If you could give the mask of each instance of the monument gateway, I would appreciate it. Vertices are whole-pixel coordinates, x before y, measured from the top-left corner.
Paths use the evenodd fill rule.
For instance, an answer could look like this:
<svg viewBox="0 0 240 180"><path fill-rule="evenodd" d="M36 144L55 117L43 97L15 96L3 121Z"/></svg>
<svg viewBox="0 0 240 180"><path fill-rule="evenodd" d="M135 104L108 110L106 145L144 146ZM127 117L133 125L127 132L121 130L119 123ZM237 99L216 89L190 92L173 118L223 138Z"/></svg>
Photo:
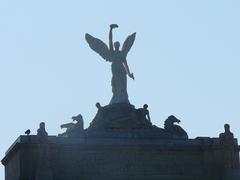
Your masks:
<svg viewBox="0 0 240 180"><path fill-rule="evenodd" d="M189 139L186 131L177 124L181 121L176 117L172 115L166 118L163 129L152 124L147 103L143 107L137 108L129 101L127 90L127 77L134 79L134 74L131 73L127 62L127 55L135 40L136 33L131 34L125 41L120 50L120 42L112 42L112 32L114 28L119 28L117 24L111 24L109 34L109 46L100 40L88 34L85 35L86 40L90 47L96 52L105 60L111 63L112 78L111 83L113 95L108 105L104 106L96 102L97 112L89 127L85 129L83 127L84 118L80 114L71 118L77 123L69 123L61 125L61 128L66 128L66 131L56 136L49 136L45 129L45 123L41 122L36 135L29 135L31 131L26 131L26 135L21 135L6 152L6 156L2 159L2 163L5 167L5 180L240 180L239 153L239 147L237 141L230 130L230 125L224 125L225 131L215 138L203 137L198 137L194 139Z"/></svg>

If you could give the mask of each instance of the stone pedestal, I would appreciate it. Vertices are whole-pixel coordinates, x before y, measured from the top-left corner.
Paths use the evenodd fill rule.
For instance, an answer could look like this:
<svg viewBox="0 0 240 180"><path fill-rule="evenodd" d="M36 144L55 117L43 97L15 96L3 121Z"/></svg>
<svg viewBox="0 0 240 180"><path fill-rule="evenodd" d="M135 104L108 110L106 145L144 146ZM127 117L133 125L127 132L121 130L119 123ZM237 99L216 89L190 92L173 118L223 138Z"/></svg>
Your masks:
<svg viewBox="0 0 240 180"><path fill-rule="evenodd" d="M125 130L144 129L148 129L153 127L151 122L147 120L146 119L141 113L139 109L135 109L134 105L123 103L119 103L117 104L113 104L109 105L99 108L97 113L90 125L89 130Z"/></svg>

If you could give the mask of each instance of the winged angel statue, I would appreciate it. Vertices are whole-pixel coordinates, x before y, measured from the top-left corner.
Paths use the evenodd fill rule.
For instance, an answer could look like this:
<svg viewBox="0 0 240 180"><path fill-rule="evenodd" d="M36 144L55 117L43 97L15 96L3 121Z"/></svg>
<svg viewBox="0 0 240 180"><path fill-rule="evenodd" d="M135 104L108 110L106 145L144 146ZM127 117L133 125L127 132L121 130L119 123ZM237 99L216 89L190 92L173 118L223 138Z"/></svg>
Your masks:
<svg viewBox="0 0 240 180"><path fill-rule="evenodd" d="M113 95L110 104L121 103L130 103L128 99L127 88L127 74L130 78L134 79L134 74L130 72L127 62L127 58L126 60L127 55L133 44L135 39L136 33L134 33L128 36L125 41L120 51L120 43L115 41L113 45L112 35L112 31L113 29L118 27L118 25L116 24L111 24L110 26L109 37L109 47L102 41L101 40L94 37L87 33L86 33L85 37L91 49L98 53L102 58L109 62L111 62L112 78L111 82Z"/></svg>

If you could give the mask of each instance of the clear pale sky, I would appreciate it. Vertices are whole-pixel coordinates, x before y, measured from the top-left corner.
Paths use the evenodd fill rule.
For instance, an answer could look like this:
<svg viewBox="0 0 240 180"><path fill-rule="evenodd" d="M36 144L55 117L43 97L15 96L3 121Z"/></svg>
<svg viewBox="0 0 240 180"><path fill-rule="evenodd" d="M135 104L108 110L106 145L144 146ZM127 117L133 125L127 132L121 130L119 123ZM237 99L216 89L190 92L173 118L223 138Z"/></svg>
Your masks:
<svg viewBox="0 0 240 180"><path fill-rule="evenodd" d="M135 81L128 79L128 92L131 103L140 108L144 103L148 104L153 123L158 126L163 127L164 120L172 114L182 120L181 125L188 133L191 139L200 136L217 137L223 130L223 125L228 122L235 137L240 138L240 95L239 72L240 64L240 0L220 0L147 0L143 1L131 0L112 1L46 0L37 1L29 0L0 0L0 117L1 121L0 142L0 154L2 159L5 152L18 136L23 134L28 127L35 134L41 121L45 121L47 130L50 135L55 135L62 132L60 125L71 121L71 117L80 113L84 116L86 128L96 113L95 103L99 101L103 105L107 105L111 98L111 75L110 64L106 62L89 48L85 41L84 36L86 32L107 42L108 36L109 24L116 23L120 26L114 30L114 39L123 42L127 35L137 31L136 41L128 56L129 69L135 74ZM4 175L3 166L1 166L0 174L2 180Z"/></svg>

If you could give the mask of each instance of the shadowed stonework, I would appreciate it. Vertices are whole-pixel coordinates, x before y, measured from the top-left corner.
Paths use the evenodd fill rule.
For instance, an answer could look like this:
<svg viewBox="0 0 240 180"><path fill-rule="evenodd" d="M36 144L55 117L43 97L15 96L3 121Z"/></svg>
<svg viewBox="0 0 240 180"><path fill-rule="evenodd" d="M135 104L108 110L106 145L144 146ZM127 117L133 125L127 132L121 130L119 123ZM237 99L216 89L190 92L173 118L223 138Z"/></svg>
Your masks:
<svg viewBox="0 0 240 180"><path fill-rule="evenodd" d="M225 179L230 180L232 179L237 180L239 173L239 148L236 139L232 139L231 144L224 143L218 138L204 138L200 137L195 139L170 139L160 138L153 135L151 137L138 136L134 134L119 132L102 134L101 136L87 133L82 137L72 138L48 136L46 142L42 142L37 136L20 136L7 153L2 162L5 166L5 172L6 180L25 180L34 179L69 180L73 179L86 180L94 179L98 180L125 179L130 180L134 179L165 180L216 180Z"/></svg>
<svg viewBox="0 0 240 180"><path fill-rule="evenodd" d="M137 108L129 102L127 91L127 75L134 80L134 75L130 71L126 61L127 54L132 46L135 39L135 33L127 37L120 51L120 42L112 43L112 30L119 26L115 24L110 25L109 40L109 47L100 40L88 34L85 37L90 47L99 54L107 61L111 62L112 74L112 83L111 81L113 95L109 104L104 106L96 102L97 112L89 127L84 129L84 117L80 114L71 118L74 122L62 124L60 127L67 130L57 136L49 136L45 129L45 123L41 122L36 135L30 135L31 131L28 129L24 136L20 136L13 144L6 153L6 156L2 159L2 163L5 167L5 180L240 180L239 151L240 149L238 143L230 129L230 125L224 124L224 132L220 133L219 137L212 138L208 137L198 137L194 139L189 139L187 133L182 127L178 125L181 121L176 116L171 115L164 120L164 127L158 127L152 124L149 110L147 104Z"/></svg>

